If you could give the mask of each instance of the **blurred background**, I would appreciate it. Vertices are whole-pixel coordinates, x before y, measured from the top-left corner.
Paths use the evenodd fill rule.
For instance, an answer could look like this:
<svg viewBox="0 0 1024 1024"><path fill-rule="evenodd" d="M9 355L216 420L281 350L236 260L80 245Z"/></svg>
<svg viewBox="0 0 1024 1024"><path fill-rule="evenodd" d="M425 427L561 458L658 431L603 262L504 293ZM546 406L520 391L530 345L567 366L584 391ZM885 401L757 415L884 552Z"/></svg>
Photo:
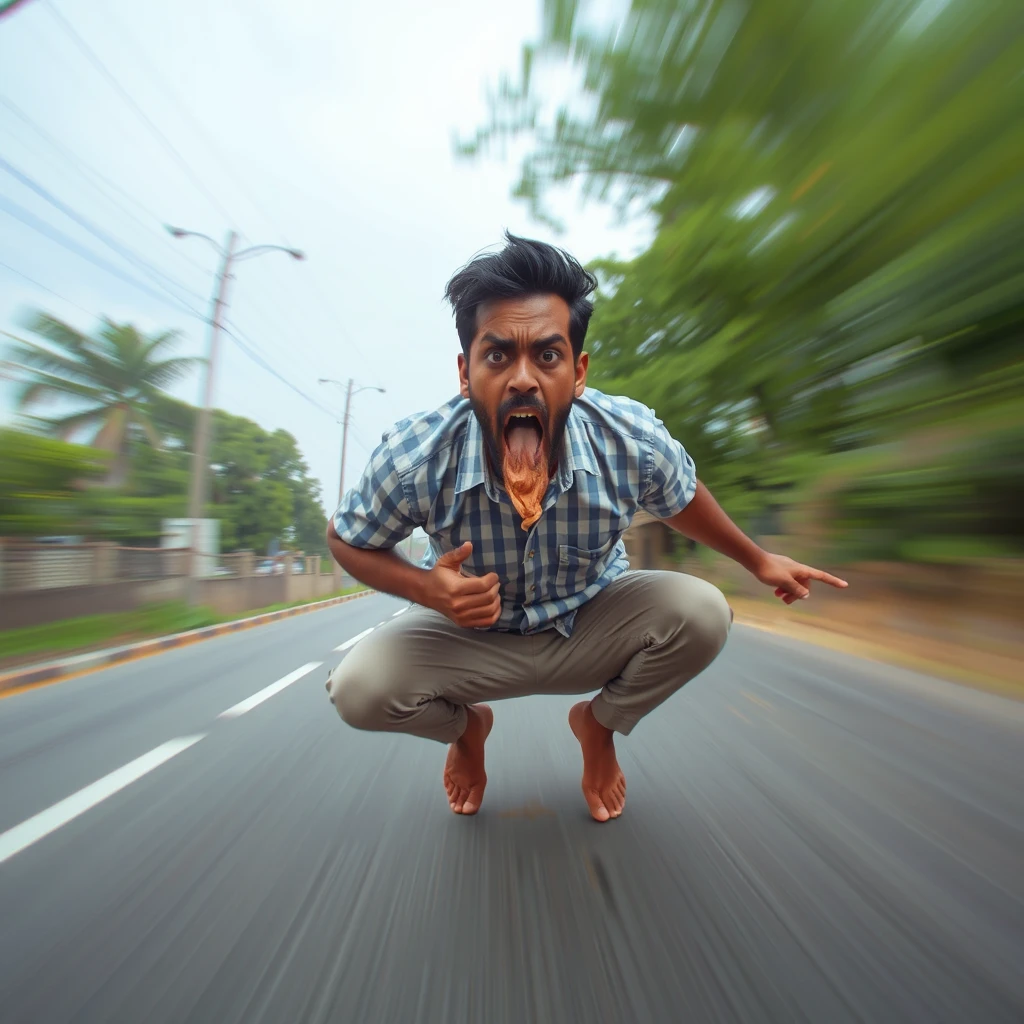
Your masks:
<svg viewBox="0 0 1024 1024"><path fill-rule="evenodd" d="M150 608L145 624L111 618L100 631L166 628L337 592L345 586L325 557L324 522L338 495L343 429L350 485L385 427L402 416L443 403L455 390L456 335L439 295L451 271L509 229L561 243L596 269L602 284L589 339L593 385L650 403L695 458L700 474L738 522L762 541L850 576L849 594L777 610L742 575L641 517L628 537L634 564L684 567L716 579L744 614L783 629L818 628L990 678L1013 679L1020 654L1024 286L1024 11L1013 0L727 0L514 4L479 15L476 4L402 5L400 17L373 5L239 3L24 2L0 6L0 328L3 332L0 455L0 638L0 666L53 648L53 620ZM209 322L220 324L212 363Z"/></svg>
<svg viewBox="0 0 1024 1024"><path fill-rule="evenodd" d="M325 0L0 0L0 1016L7 1022L156 1024L647 1022L1019 1022L1024 1019L1024 703L1024 539L1024 4L1019 0L586 0L329 2ZM501 701L487 746L488 793L478 818L451 816L441 785L443 746L344 727L324 696L324 678L360 639L408 610L406 602L356 589L325 557L325 519L390 424L456 394L457 335L441 294L452 272L508 230L563 245L595 270L601 284L588 341L592 385L653 405L729 513L763 544L847 577L852 586L786 608L739 569L639 514L625 536L632 565L699 573L725 589L737 620L721 657L615 746L630 789L624 817L598 826L580 799L580 757L565 720L572 697ZM196 643L157 642L148 654L79 653L220 622ZM238 631L230 619L344 597Z"/></svg>

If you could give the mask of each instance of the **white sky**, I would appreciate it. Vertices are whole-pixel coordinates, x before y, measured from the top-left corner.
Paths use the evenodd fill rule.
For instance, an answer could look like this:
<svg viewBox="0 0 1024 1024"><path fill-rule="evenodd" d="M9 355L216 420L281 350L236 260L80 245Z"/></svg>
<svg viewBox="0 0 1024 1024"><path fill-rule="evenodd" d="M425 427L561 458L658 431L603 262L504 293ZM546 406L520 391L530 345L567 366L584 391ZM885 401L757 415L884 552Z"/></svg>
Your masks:
<svg viewBox="0 0 1024 1024"><path fill-rule="evenodd" d="M457 336L441 295L448 276L477 250L497 243L504 228L561 243L582 259L634 251L641 231L614 229L608 209L566 205L567 232L556 239L508 197L517 166L495 160L466 163L452 156L453 132L467 135L486 119L486 91L502 71L517 71L522 43L537 36L538 3L483 4L469 0L366 2L231 0L134 3L129 0L60 0L53 4L212 194L210 200L54 17L48 0L35 0L0 21L0 156L105 232L192 292L185 301L206 313L216 255L203 242L170 240L159 224L177 224L221 238L233 226L251 243L286 243L307 251L305 264L274 253L238 265L229 316L279 373L323 404L340 410L341 394L316 384L321 376L386 387L386 395L366 391L355 399L346 483L351 486L382 431L399 417L440 404L456 393ZM13 203L163 295L148 277L0 167L0 261L61 295L60 299L0 266L0 329L21 333L25 313L37 307L88 330L100 313L150 330L179 329L182 354L204 351L206 325L75 255L8 213ZM337 494L340 426L255 364L225 337L217 367L215 405L294 434L331 507ZM200 383L196 374L173 390L180 397L197 402ZM41 137L2 101L10 101L64 149ZM13 418L10 387L0 388L0 420ZM96 187L85 164L109 179Z"/></svg>

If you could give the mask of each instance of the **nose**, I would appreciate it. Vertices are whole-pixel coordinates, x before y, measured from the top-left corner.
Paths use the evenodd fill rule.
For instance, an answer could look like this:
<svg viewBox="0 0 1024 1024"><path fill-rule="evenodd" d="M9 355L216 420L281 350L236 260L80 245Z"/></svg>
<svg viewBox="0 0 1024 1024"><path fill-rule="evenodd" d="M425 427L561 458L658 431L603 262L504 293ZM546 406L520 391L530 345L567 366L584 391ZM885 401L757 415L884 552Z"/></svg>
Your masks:
<svg viewBox="0 0 1024 1024"><path fill-rule="evenodd" d="M527 354L523 354L514 363L512 372L507 384L509 392L514 394L531 395L538 393L539 386L533 370L533 363Z"/></svg>

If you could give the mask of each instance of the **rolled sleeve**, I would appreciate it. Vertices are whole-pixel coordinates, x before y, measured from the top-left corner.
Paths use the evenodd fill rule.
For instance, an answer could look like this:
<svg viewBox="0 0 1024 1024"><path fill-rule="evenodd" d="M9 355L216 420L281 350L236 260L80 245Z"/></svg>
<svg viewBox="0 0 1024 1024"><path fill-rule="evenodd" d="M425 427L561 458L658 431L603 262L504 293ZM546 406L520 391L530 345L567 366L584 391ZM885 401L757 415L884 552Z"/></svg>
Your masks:
<svg viewBox="0 0 1024 1024"><path fill-rule="evenodd" d="M374 549L391 548L410 535L419 524L410 506L386 440L374 451L358 485L347 492L333 517L334 528L341 540L355 547Z"/></svg>
<svg viewBox="0 0 1024 1024"><path fill-rule="evenodd" d="M672 437L659 419L655 418L649 439L647 480L639 501L642 508L659 518L668 518L682 511L693 498L696 488L696 471L694 463L681 444Z"/></svg>

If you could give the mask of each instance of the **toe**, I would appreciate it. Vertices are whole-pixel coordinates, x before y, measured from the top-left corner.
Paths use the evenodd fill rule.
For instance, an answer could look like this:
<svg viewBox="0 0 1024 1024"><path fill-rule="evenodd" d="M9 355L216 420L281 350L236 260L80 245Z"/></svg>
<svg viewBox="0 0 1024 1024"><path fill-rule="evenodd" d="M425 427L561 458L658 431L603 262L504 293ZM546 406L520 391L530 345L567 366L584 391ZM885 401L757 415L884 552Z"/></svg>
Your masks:
<svg viewBox="0 0 1024 1024"><path fill-rule="evenodd" d="M462 813L468 815L475 814L479 809L482 802L483 788L478 786L471 789L463 804Z"/></svg>
<svg viewBox="0 0 1024 1024"><path fill-rule="evenodd" d="M595 820L603 822L609 820L611 815L599 793L593 790L585 790L584 795L590 811L591 815Z"/></svg>

